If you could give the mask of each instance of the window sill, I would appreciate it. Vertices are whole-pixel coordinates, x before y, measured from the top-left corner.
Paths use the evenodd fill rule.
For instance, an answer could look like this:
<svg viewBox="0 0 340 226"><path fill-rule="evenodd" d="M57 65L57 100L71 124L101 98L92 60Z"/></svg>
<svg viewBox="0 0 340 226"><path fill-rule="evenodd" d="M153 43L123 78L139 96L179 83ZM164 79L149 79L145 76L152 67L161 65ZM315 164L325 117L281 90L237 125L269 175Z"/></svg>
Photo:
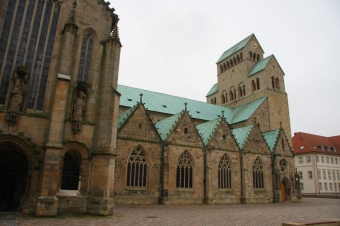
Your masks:
<svg viewBox="0 0 340 226"><path fill-rule="evenodd" d="M254 192L265 192L266 190L267 189L261 188L254 188Z"/></svg>
<svg viewBox="0 0 340 226"><path fill-rule="evenodd" d="M229 188L221 188L217 190L220 192L233 192L233 189Z"/></svg>
<svg viewBox="0 0 340 226"><path fill-rule="evenodd" d="M80 194L81 193L77 190L59 190L56 195L57 196L79 196Z"/></svg>
<svg viewBox="0 0 340 226"><path fill-rule="evenodd" d="M195 190L192 188L176 188L177 191L180 191L183 192L181 191L186 192L192 192Z"/></svg>
<svg viewBox="0 0 340 226"><path fill-rule="evenodd" d="M125 191L126 190L134 190L145 191L149 190L145 187L126 187Z"/></svg>

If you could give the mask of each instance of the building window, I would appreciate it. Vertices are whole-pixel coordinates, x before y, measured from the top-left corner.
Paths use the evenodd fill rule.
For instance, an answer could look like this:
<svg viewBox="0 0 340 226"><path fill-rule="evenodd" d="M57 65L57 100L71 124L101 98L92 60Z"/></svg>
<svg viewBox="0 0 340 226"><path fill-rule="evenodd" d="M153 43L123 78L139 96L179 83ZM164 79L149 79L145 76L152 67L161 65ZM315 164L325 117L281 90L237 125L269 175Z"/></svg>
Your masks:
<svg viewBox="0 0 340 226"><path fill-rule="evenodd" d="M307 163L311 163L311 156L306 156L306 161Z"/></svg>
<svg viewBox="0 0 340 226"><path fill-rule="evenodd" d="M326 180L327 179L326 175L326 171L323 171L323 179Z"/></svg>
<svg viewBox="0 0 340 226"><path fill-rule="evenodd" d="M326 163L329 164L329 157L326 157Z"/></svg>
<svg viewBox="0 0 340 226"><path fill-rule="evenodd" d="M64 159L63 170L61 184L61 189L66 190L78 190L79 177L80 167L80 158L81 160L79 153L76 151L71 150L71 151L66 152Z"/></svg>
<svg viewBox="0 0 340 226"><path fill-rule="evenodd" d="M319 163L319 156L316 156L316 162Z"/></svg>
<svg viewBox="0 0 340 226"><path fill-rule="evenodd" d="M84 35L81 48L81 52L80 56L78 72L77 82L83 81L87 82L89 77L91 62L92 55L93 35L90 33L88 33Z"/></svg>
<svg viewBox="0 0 340 226"><path fill-rule="evenodd" d="M332 172L328 171L328 179L331 180L331 173Z"/></svg>
<svg viewBox="0 0 340 226"><path fill-rule="evenodd" d="M299 157L299 163L303 163L303 157Z"/></svg>
<svg viewBox="0 0 340 226"><path fill-rule="evenodd" d="M300 183L300 190L303 191L304 189L304 184L302 183Z"/></svg>
<svg viewBox="0 0 340 226"><path fill-rule="evenodd" d="M188 134L188 128L184 128L184 133L187 134Z"/></svg>
<svg viewBox="0 0 340 226"><path fill-rule="evenodd" d="M340 179L340 172L338 170L337 172L337 177L339 181Z"/></svg>
<svg viewBox="0 0 340 226"><path fill-rule="evenodd" d="M335 171L332 172L333 180L337 180L336 179Z"/></svg>
<svg viewBox="0 0 340 226"><path fill-rule="evenodd" d="M313 179L313 175L312 171L308 171L308 179Z"/></svg>
<svg viewBox="0 0 340 226"><path fill-rule="evenodd" d="M338 184L334 183L334 190L337 191L338 189L337 190L337 185Z"/></svg>
<svg viewBox="0 0 340 226"><path fill-rule="evenodd" d="M324 183L324 187L325 191L328 191L328 188L327 183Z"/></svg>
<svg viewBox="0 0 340 226"><path fill-rule="evenodd" d="M285 159L281 159L283 160L280 160L279 166L280 164L280 169L283 173L286 169L287 167L287 161Z"/></svg>
<svg viewBox="0 0 340 226"><path fill-rule="evenodd" d="M330 191L333 191L333 185L334 184L330 183L329 184Z"/></svg>
<svg viewBox="0 0 340 226"><path fill-rule="evenodd" d="M318 179L321 179L321 171L318 170Z"/></svg>
<svg viewBox="0 0 340 226"><path fill-rule="evenodd" d="M259 78L256 78L256 87L258 91L260 88L260 83Z"/></svg>
<svg viewBox="0 0 340 226"><path fill-rule="evenodd" d="M324 163L325 161L324 160L324 156L321 156L321 162Z"/></svg>
<svg viewBox="0 0 340 226"><path fill-rule="evenodd" d="M298 172L299 178L301 181L303 178L303 174L300 170L300 172Z"/></svg>
<svg viewBox="0 0 340 226"><path fill-rule="evenodd" d="M147 164L146 157L143 151L139 147L133 151L129 157L127 167L127 177L126 186L137 187L145 187L146 185L147 168Z"/></svg>
<svg viewBox="0 0 340 226"><path fill-rule="evenodd" d="M192 183L193 177L192 179L193 171L192 161L191 158L187 153L186 151L182 153L178 160L177 164L176 183L176 187L179 188L192 188Z"/></svg>
<svg viewBox="0 0 340 226"><path fill-rule="evenodd" d="M261 161L257 158L254 162L253 169L253 184L254 188L264 188L263 171L262 165Z"/></svg>
<svg viewBox="0 0 340 226"><path fill-rule="evenodd" d="M322 183L319 183L319 190L322 191L323 190Z"/></svg>
<svg viewBox="0 0 340 226"><path fill-rule="evenodd" d="M338 164L338 158L335 158L335 164Z"/></svg>
<svg viewBox="0 0 340 226"><path fill-rule="evenodd" d="M231 188L231 168L229 160L227 156L225 154L221 159L219 163L218 174L218 187L223 189L227 188Z"/></svg>
<svg viewBox="0 0 340 226"><path fill-rule="evenodd" d="M330 159L331 160L331 164L334 164L334 161L332 156Z"/></svg>

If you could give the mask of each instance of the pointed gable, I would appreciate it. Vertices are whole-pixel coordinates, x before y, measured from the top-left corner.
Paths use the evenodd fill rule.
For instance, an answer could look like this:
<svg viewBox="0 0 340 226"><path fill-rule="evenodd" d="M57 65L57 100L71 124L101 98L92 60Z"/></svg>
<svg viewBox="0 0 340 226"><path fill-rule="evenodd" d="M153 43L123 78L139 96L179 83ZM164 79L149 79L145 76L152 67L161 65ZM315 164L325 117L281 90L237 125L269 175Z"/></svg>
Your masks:
<svg viewBox="0 0 340 226"><path fill-rule="evenodd" d="M239 145L240 149L242 149L250 134L254 126L255 125L248 125L250 126L240 127L242 128L233 129L232 132L235 138L238 145Z"/></svg>
<svg viewBox="0 0 340 226"><path fill-rule="evenodd" d="M142 141L155 142L161 142L160 137L154 125L143 104L138 103L137 105L123 113L119 116L118 123L118 138L130 139Z"/></svg>
<svg viewBox="0 0 340 226"><path fill-rule="evenodd" d="M248 74L248 78L249 77L261 71L266 69L268 64L269 64L270 61L275 61L275 62L279 67L283 74L284 74L284 73L281 67L276 59L274 55L271 55L267 57L256 63L252 69Z"/></svg>
<svg viewBox="0 0 340 226"><path fill-rule="evenodd" d="M263 132L262 134L271 152L273 152L277 142L279 136L280 130L281 129L277 129L275 130L270 131L266 132Z"/></svg>
<svg viewBox="0 0 340 226"><path fill-rule="evenodd" d="M173 117L173 116L166 119L160 121L156 123L156 127L160 134L164 142L165 140L173 144L189 146L198 147L203 147L203 143L199 134L190 116L186 110ZM162 130L165 132L161 134Z"/></svg>
<svg viewBox="0 0 340 226"><path fill-rule="evenodd" d="M205 146L208 144L212 136L220 123L221 119L219 118L215 120L214 120L204 123L197 125L196 128L198 131L200 135Z"/></svg>

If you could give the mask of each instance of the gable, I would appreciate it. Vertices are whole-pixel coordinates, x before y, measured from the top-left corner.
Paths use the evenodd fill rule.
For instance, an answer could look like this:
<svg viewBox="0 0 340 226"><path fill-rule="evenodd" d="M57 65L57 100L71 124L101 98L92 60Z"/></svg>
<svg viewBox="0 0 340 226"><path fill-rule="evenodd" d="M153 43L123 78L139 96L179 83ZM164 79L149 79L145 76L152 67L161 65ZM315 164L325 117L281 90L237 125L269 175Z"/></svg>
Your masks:
<svg viewBox="0 0 340 226"><path fill-rule="evenodd" d="M122 125L121 123L118 133L118 138L130 139L142 141L155 142L161 142L160 137L153 123L146 110L142 104L138 104L132 111L132 113L130 109L122 114L120 115L127 117Z"/></svg>
<svg viewBox="0 0 340 226"><path fill-rule="evenodd" d="M181 145L195 147L203 147L203 143L195 126L192 120L187 111L185 111L179 119L176 125L170 134L167 140L169 142L172 144L177 145Z"/></svg>
<svg viewBox="0 0 340 226"><path fill-rule="evenodd" d="M281 156L286 156L293 157L292 149L283 130L281 129L280 128L280 132L277 140L275 150L274 148L274 153L277 154L281 154Z"/></svg>
<svg viewBox="0 0 340 226"><path fill-rule="evenodd" d="M235 139L226 121L225 120L221 120L217 125L217 126L209 141L208 145L214 148L215 149L233 151L238 151L239 149Z"/></svg>
<svg viewBox="0 0 340 226"><path fill-rule="evenodd" d="M250 133L246 142L243 148L244 151L252 153L265 154L270 154L270 150L267 144L258 127L259 126L254 126Z"/></svg>

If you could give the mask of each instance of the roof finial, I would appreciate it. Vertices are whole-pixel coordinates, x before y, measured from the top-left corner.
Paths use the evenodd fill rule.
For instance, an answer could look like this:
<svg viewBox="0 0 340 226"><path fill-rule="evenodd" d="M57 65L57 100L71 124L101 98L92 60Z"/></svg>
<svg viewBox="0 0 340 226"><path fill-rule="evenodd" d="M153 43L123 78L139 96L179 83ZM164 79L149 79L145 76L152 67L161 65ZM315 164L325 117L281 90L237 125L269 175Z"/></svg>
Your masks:
<svg viewBox="0 0 340 226"><path fill-rule="evenodd" d="M75 24L75 18L76 14L75 10L77 6L77 4L76 0L72 3L73 7L73 8L70 13L67 23L70 24Z"/></svg>
<svg viewBox="0 0 340 226"><path fill-rule="evenodd" d="M183 103L185 104L185 111L187 111L187 102Z"/></svg>
<svg viewBox="0 0 340 226"><path fill-rule="evenodd" d="M224 110L222 110L222 119L224 119Z"/></svg>
<svg viewBox="0 0 340 226"><path fill-rule="evenodd" d="M141 92L140 97L140 103L143 104L142 101L143 94Z"/></svg>

